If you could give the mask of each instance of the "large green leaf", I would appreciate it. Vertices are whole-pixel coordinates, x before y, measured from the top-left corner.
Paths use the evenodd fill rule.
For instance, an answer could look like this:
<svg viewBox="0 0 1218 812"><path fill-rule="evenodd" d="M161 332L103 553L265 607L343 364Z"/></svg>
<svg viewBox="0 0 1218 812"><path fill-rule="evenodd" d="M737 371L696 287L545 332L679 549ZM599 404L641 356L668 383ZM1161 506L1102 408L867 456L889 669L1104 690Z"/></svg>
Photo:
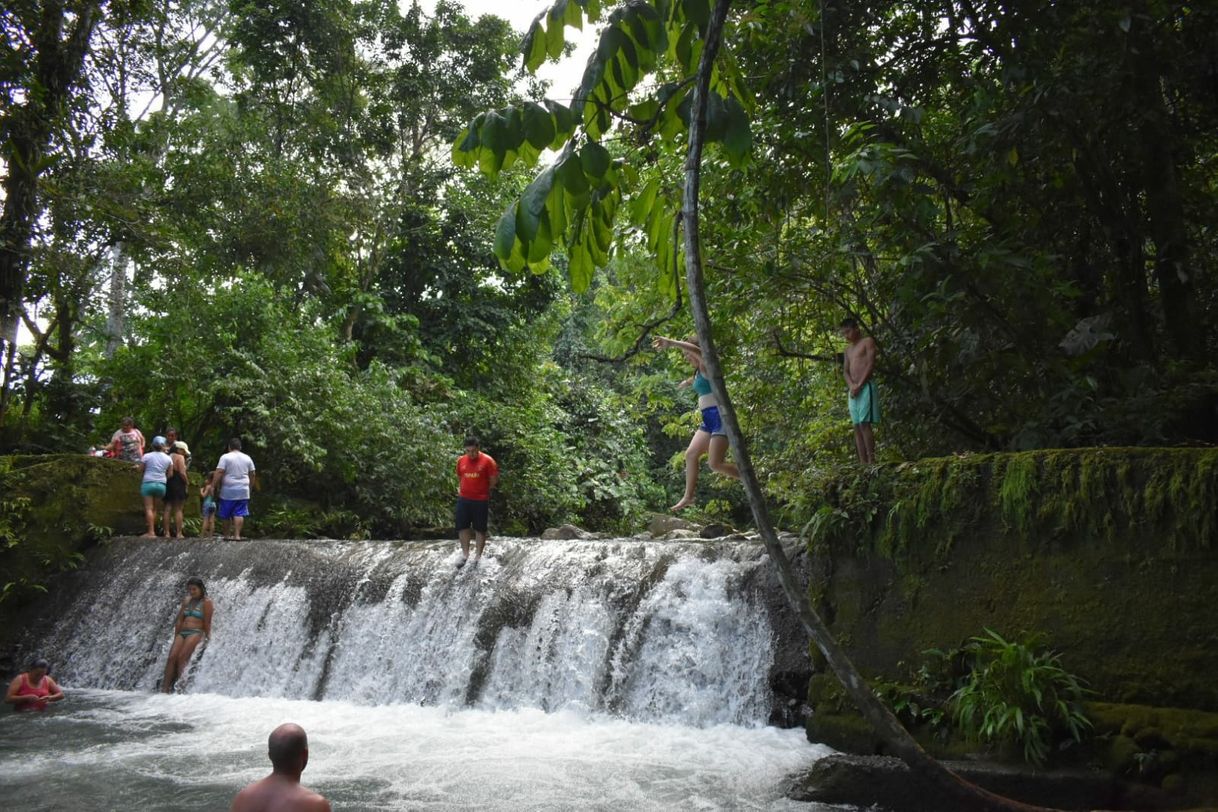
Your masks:
<svg viewBox="0 0 1218 812"><path fill-rule="evenodd" d="M533 102L527 102L523 108L525 134L527 142L537 149L542 150L551 146L555 139L557 132L554 117L548 110Z"/></svg>
<svg viewBox="0 0 1218 812"><path fill-rule="evenodd" d="M588 177L596 179L604 178L611 166L611 157L607 150L600 144L594 141L588 141L579 152L584 172Z"/></svg>
<svg viewBox="0 0 1218 812"><path fill-rule="evenodd" d="M554 167L551 166L538 175L536 179L526 188L520 199L516 220L516 231L517 235L526 248L537 236L546 200L550 193L555 175Z"/></svg>
<svg viewBox="0 0 1218 812"><path fill-rule="evenodd" d="M516 239L516 212L518 203L513 202L499 221L496 228L494 246L494 253L500 260L505 261L510 258Z"/></svg>

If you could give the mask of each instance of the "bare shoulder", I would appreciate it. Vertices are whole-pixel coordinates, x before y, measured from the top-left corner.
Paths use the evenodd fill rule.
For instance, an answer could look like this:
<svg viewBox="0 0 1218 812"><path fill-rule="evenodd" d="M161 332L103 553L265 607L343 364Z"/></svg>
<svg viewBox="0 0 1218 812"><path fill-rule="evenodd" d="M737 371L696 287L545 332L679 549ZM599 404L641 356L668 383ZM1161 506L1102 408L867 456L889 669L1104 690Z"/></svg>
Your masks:
<svg viewBox="0 0 1218 812"><path fill-rule="evenodd" d="M237 793L232 802L229 812L249 812L249 810L255 809L255 799L258 793L258 784L256 783L246 787Z"/></svg>
<svg viewBox="0 0 1218 812"><path fill-rule="evenodd" d="M875 339L869 335L860 339L860 346L873 351L877 349L878 345Z"/></svg>
<svg viewBox="0 0 1218 812"><path fill-rule="evenodd" d="M331 807L328 801L320 794L307 790L303 790L300 809L310 812L331 812Z"/></svg>

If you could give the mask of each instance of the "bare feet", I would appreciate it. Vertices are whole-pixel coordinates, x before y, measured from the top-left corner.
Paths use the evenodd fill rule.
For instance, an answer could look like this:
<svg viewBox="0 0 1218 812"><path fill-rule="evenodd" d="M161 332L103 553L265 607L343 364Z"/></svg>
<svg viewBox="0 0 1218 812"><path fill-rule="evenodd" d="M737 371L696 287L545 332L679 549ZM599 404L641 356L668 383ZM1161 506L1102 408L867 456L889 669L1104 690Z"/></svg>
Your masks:
<svg viewBox="0 0 1218 812"><path fill-rule="evenodd" d="M142 533L141 538L158 538L157 534L149 532L147 532L143 534Z"/></svg>
<svg viewBox="0 0 1218 812"><path fill-rule="evenodd" d="M684 498L670 508L670 512L679 512L692 504L694 500Z"/></svg>

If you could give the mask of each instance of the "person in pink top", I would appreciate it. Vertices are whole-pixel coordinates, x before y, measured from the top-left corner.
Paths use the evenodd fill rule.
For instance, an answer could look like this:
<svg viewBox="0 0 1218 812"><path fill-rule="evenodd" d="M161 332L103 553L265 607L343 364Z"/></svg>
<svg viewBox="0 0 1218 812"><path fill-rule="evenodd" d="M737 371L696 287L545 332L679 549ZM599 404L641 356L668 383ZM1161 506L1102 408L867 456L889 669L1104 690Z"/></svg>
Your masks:
<svg viewBox="0 0 1218 812"><path fill-rule="evenodd" d="M115 432L110 441L111 455L119 459L139 463L144 453L145 440L141 432L136 428L132 417L124 417L121 422L121 429Z"/></svg>
<svg viewBox="0 0 1218 812"><path fill-rule="evenodd" d="M27 671L14 678L10 684L5 697L5 702L13 705L15 711L45 710L50 702L56 702L64 699L64 692L48 674L49 666L46 660L35 658Z"/></svg>
<svg viewBox="0 0 1218 812"><path fill-rule="evenodd" d="M481 559L487 539L490 491L497 485L499 478L499 469L494 459L481 451L478 439L469 435L464 442L465 453L457 459L456 470L459 481L459 492L455 511L457 528L462 550L462 557L456 567L463 567L469 557L471 530L477 539L474 558L475 565Z"/></svg>

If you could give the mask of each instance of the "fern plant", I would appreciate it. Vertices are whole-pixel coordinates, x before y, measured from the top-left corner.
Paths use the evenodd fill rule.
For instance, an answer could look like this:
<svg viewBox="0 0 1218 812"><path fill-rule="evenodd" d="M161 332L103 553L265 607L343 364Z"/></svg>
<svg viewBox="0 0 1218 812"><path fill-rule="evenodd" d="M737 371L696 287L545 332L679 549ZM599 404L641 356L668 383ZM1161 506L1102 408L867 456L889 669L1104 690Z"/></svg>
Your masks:
<svg viewBox="0 0 1218 812"><path fill-rule="evenodd" d="M1025 760L1038 767L1044 764L1054 741L1063 733L1078 742L1092 725L1081 709L1080 702L1088 692L1080 679L1063 668L1056 653L1036 650L1033 643L1008 640L987 628L984 635L973 637L965 647L972 661L972 667L962 686L955 691L949 701L953 720L972 740L1017 746Z"/></svg>

